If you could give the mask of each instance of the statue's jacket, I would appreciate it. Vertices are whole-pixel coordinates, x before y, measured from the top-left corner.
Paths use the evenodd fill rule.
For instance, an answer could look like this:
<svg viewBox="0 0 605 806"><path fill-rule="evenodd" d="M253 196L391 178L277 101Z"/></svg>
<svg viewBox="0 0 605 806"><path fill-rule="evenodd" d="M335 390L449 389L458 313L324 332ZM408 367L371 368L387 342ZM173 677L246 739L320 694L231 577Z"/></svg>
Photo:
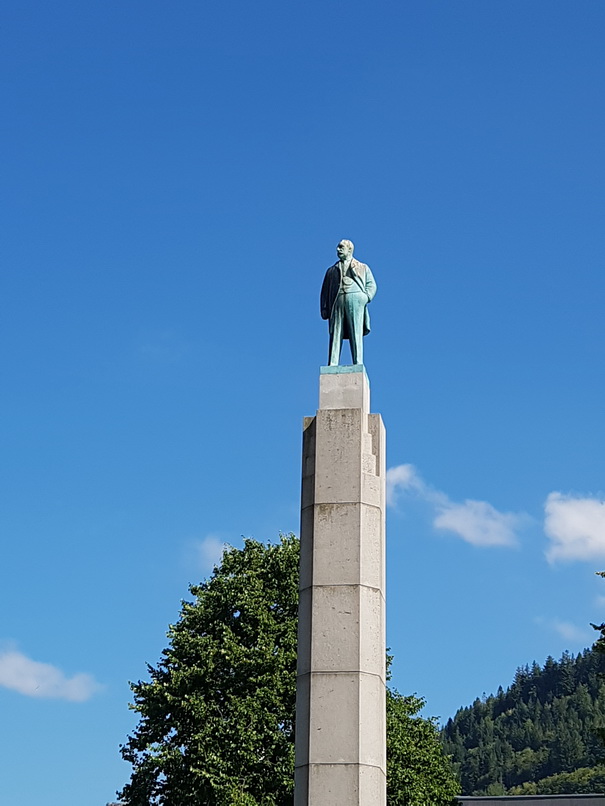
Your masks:
<svg viewBox="0 0 605 806"><path fill-rule="evenodd" d="M321 290L320 302L321 318L331 320L333 308L341 288L341 274L340 263L337 262L327 270ZM370 268L365 264L358 261L353 258L350 265L352 275L360 290L368 296L368 303L372 300L376 292L376 284ZM366 304L364 316L363 336L367 335L370 331L370 319L368 309ZM343 338L348 339L349 335L346 331L346 324Z"/></svg>

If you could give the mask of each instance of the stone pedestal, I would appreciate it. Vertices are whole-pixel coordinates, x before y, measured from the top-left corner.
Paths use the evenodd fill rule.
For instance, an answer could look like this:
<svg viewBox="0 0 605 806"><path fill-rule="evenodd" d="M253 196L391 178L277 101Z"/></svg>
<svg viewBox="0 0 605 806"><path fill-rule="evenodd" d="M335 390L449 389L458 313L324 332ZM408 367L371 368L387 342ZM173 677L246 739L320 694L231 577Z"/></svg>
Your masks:
<svg viewBox="0 0 605 806"><path fill-rule="evenodd" d="M346 367L323 367L320 376L320 401L316 417L304 420L301 521L301 565L297 680L295 806L386 806L385 648L385 430L380 415L370 414L369 384L363 366Z"/></svg>

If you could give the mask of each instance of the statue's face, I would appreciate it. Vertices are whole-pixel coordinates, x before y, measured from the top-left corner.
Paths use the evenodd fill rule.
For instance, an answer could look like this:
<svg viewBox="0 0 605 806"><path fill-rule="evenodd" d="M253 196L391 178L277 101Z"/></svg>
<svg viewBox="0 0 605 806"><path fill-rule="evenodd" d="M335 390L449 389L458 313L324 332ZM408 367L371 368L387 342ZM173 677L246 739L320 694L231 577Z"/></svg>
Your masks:
<svg viewBox="0 0 605 806"><path fill-rule="evenodd" d="M341 241L337 246L336 250L339 260L343 261L349 258L352 254L352 249L348 243Z"/></svg>

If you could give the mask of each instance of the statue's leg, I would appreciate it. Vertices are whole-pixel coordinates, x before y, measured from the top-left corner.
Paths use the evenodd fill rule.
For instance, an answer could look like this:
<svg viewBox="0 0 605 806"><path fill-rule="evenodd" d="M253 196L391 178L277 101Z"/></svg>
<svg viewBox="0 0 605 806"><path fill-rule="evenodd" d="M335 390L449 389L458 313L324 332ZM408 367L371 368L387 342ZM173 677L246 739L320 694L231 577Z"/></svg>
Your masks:
<svg viewBox="0 0 605 806"><path fill-rule="evenodd" d="M338 366L342 347L342 342L344 307L343 295L339 294L334 304L330 319L329 366Z"/></svg>
<svg viewBox="0 0 605 806"><path fill-rule="evenodd" d="M367 296L360 292L355 292L347 295L347 327L350 341L352 360L353 364L363 364L363 327L365 308L367 301Z"/></svg>

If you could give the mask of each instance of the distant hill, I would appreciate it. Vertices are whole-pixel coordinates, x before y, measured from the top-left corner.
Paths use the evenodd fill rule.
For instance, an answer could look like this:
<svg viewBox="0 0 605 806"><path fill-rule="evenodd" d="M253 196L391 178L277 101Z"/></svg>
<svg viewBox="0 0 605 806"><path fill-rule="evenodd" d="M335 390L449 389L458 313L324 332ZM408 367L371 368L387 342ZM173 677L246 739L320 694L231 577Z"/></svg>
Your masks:
<svg viewBox="0 0 605 806"><path fill-rule="evenodd" d="M518 669L511 686L505 691L500 687L496 695L476 699L471 706L460 709L442 730L442 739L445 751L450 754L460 777L463 795L548 794L583 792L605 792L605 748L597 732L605 730L605 654L586 649L576 657L566 652L558 662L549 656L542 668L536 663Z"/></svg>

